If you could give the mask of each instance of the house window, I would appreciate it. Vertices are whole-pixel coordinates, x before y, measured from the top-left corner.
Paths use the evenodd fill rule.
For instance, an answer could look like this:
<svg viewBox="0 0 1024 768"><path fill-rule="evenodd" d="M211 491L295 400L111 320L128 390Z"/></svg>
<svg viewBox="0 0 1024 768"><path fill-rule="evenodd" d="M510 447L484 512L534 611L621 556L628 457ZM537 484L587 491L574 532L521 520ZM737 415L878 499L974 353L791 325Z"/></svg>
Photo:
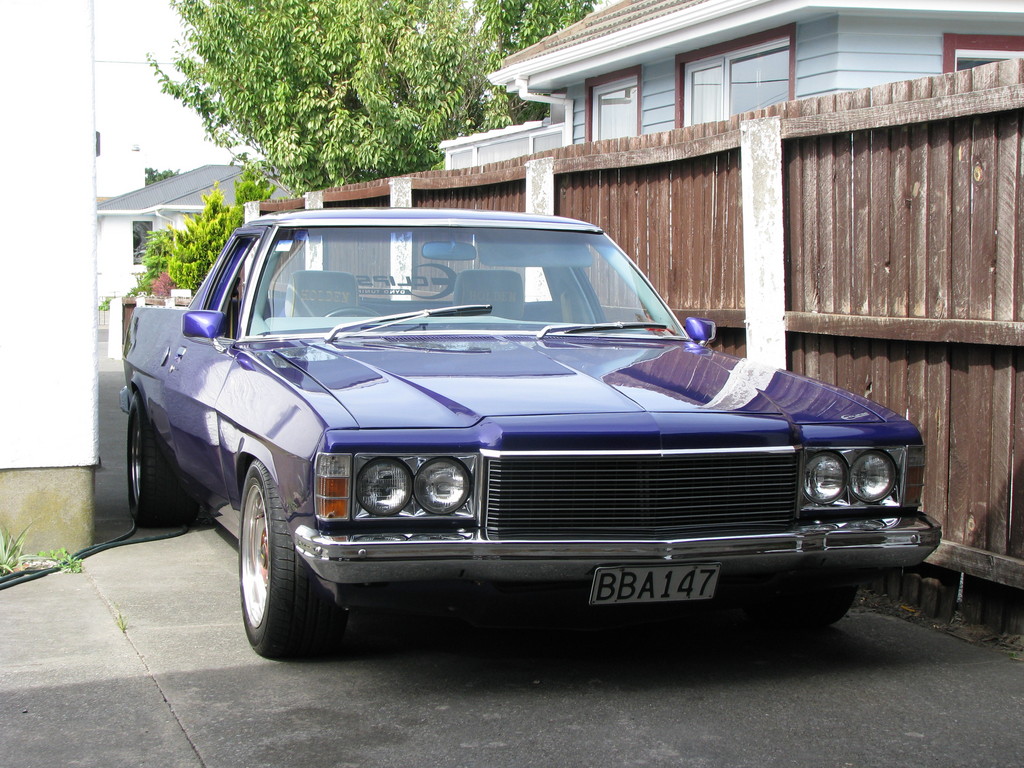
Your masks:
<svg viewBox="0 0 1024 768"><path fill-rule="evenodd" d="M615 73L604 77L591 79L586 82L588 97L588 140L600 140L640 135L640 67L629 70Z"/></svg>
<svg viewBox="0 0 1024 768"><path fill-rule="evenodd" d="M946 34L943 40L944 72L961 71L985 64L1016 58L1024 58L1024 36L968 35Z"/></svg>
<svg viewBox="0 0 1024 768"><path fill-rule="evenodd" d="M150 221L132 221L133 241L133 265L141 265L148 236L153 231L153 223Z"/></svg>
<svg viewBox="0 0 1024 768"><path fill-rule="evenodd" d="M726 119L732 115L763 108L793 98L793 26L773 30L726 44L698 50L677 56L678 82L681 93L682 115L677 115L683 126Z"/></svg>

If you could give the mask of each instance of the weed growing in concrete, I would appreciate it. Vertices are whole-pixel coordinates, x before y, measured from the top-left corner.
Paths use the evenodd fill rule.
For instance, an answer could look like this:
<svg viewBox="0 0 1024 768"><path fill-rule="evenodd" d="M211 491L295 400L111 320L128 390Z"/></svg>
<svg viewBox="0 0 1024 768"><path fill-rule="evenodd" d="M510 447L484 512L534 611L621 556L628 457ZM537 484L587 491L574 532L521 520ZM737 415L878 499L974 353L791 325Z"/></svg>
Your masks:
<svg viewBox="0 0 1024 768"><path fill-rule="evenodd" d="M82 573L82 559L74 556L65 548L39 552L38 558L54 561L56 567L65 573Z"/></svg>

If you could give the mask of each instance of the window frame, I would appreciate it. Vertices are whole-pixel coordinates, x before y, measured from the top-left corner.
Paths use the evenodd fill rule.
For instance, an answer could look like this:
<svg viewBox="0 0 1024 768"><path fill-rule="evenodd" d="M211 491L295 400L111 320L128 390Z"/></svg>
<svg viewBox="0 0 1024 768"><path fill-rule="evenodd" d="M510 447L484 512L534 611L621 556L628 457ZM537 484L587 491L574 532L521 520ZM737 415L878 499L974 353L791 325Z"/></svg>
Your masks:
<svg viewBox="0 0 1024 768"><path fill-rule="evenodd" d="M131 219L133 245L132 243L132 267L144 267L143 258L145 253L146 243L150 234L156 230L153 219ZM135 240L139 235L139 242L137 246ZM140 230L139 225L143 225Z"/></svg>
<svg viewBox="0 0 1024 768"><path fill-rule="evenodd" d="M679 54L675 57L676 77L676 128L690 126L691 105L689 101L689 91L686 86L688 66L698 64L706 60L720 59L724 62L756 53L762 48L765 52L777 44L780 48L784 43L788 50L789 55L787 100L793 100L795 96L795 82L796 60L795 38L796 24L789 24L723 43ZM722 119L729 119L730 115L725 115Z"/></svg>
<svg viewBox="0 0 1024 768"><path fill-rule="evenodd" d="M642 132L642 97L643 93L642 72L642 66L620 70L598 77L590 78L585 81L586 98L585 123L585 129L586 141L608 140L595 137L596 123L594 111L597 105L595 91L620 84L625 84L631 80L635 81L636 93L636 121L635 132L631 136L640 136Z"/></svg>
<svg viewBox="0 0 1024 768"><path fill-rule="evenodd" d="M990 54L1003 52L1007 53L1014 52L1018 56L1009 56L1005 58L1024 58L1024 36L994 35L971 35L948 33L943 35L943 73L952 73L957 71L956 67L957 61L961 54Z"/></svg>

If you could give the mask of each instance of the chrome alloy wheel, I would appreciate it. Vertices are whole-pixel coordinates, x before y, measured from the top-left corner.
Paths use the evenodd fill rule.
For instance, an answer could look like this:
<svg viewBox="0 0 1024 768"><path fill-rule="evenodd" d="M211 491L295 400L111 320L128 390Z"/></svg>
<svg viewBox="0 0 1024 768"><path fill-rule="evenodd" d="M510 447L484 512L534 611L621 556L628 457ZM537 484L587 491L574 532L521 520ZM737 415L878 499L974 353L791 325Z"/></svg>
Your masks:
<svg viewBox="0 0 1024 768"><path fill-rule="evenodd" d="M141 478L143 470L142 463L141 446L143 438L141 420L141 414L135 412L131 419L131 432L129 442L129 464L128 471L132 504L137 504L141 494Z"/></svg>
<svg viewBox="0 0 1024 768"><path fill-rule="evenodd" d="M257 483L249 487L243 507L243 523L241 541L241 585L249 626L256 627L262 623L266 610L269 593L270 561L266 504L262 489Z"/></svg>

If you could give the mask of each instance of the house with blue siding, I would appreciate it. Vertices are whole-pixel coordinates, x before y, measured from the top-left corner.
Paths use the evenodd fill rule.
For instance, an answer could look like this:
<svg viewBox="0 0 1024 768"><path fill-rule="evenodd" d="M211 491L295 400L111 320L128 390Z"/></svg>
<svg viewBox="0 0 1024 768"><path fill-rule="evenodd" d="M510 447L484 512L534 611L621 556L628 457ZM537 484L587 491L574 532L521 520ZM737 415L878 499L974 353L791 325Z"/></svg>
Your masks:
<svg viewBox="0 0 1024 768"><path fill-rule="evenodd" d="M836 93L959 70L1003 59L1024 57L1024 2L1020 0L818 0L625 0L601 8L578 22L507 58L501 69L488 75L491 82L529 100L551 104L549 120L444 142L447 168L468 167L580 142L646 134L722 119L784 101Z"/></svg>

